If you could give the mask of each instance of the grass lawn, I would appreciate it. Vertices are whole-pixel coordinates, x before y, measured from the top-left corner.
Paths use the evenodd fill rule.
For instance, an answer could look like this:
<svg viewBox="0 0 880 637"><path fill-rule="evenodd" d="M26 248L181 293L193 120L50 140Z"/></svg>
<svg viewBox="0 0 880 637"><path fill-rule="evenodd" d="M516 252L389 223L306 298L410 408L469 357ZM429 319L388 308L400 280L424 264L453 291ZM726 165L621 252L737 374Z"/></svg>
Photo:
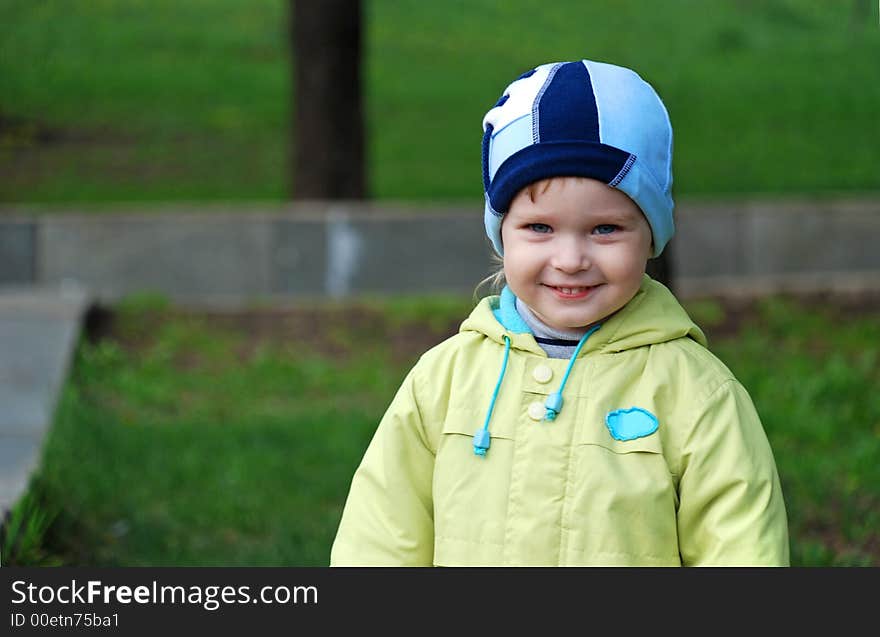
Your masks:
<svg viewBox="0 0 880 637"><path fill-rule="evenodd" d="M101 339L81 341L46 444L43 466L21 507L34 503L46 519L34 522L30 544L22 544L16 558L22 563L90 565L325 565L351 476L377 423L405 373L424 349L453 333L472 304L466 297L392 298L366 303L209 316L135 300L122 305ZM787 504L794 565L880 565L880 380L880 302L869 312L775 297L743 306L709 299L686 304L693 317L706 328L712 348L750 390L774 450Z"/></svg>
<svg viewBox="0 0 880 637"><path fill-rule="evenodd" d="M632 66L657 87L668 106L676 133L676 194L687 197L880 192L876 155L880 140L876 117L880 104L880 34L876 2L857 1L773 0L769 2L674 0L658 3L630 0L537 2L533 0L424 2L416 0L365 0L365 74L370 190L377 199L482 201L479 165L481 118L510 80L537 63L586 57ZM279 203L287 197L286 160L292 108L285 0L227 0L177 1L5 0L0 6L0 201L55 204L182 200L260 200Z"/></svg>

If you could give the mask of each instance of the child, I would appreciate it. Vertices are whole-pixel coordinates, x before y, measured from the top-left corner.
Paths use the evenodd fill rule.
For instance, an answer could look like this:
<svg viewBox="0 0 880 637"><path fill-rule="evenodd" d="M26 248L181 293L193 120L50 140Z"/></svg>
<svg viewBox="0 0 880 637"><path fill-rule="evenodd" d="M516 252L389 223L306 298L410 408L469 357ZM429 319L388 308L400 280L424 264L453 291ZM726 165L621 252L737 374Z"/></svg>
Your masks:
<svg viewBox="0 0 880 637"><path fill-rule="evenodd" d="M500 295L484 298L454 336L425 353L407 376L383 418L355 474L331 553L331 565L788 565L789 551L786 512L771 449L749 395L728 369L706 349L706 339L666 287L644 275L647 259L660 254L673 234L672 133L666 110L653 88L630 69L584 60L540 65L513 82L483 120L483 174L486 199L485 226L492 244L503 260L504 287Z"/></svg>

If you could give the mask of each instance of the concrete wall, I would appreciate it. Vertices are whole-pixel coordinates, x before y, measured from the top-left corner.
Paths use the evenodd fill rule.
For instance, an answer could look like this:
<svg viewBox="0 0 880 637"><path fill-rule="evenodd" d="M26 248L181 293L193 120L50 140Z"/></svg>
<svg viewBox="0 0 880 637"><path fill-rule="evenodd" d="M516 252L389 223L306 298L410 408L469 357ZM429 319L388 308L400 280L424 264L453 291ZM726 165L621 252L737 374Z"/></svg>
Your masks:
<svg viewBox="0 0 880 637"><path fill-rule="evenodd" d="M68 210L48 212L20 207L0 208L0 285L77 283L103 302L112 302L132 293L157 292L181 304L225 306L315 298L342 298L354 295L445 291L470 293L491 268L488 243L483 232L481 205L456 208L378 204L313 202L280 207L207 207L105 212ZM677 293L687 297L718 292L769 292L789 290L880 289L880 200L830 200L691 204L679 202L676 219L677 233L670 245Z"/></svg>

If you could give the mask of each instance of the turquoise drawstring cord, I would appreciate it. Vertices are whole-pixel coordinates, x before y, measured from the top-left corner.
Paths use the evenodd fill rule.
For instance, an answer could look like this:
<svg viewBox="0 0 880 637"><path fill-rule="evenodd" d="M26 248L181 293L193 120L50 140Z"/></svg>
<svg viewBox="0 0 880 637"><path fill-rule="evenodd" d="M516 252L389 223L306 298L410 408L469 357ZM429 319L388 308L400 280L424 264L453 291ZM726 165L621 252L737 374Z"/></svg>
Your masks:
<svg viewBox="0 0 880 637"><path fill-rule="evenodd" d="M489 430L489 425L506 370L511 344L510 338L506 334L503 338L505 342L504 356L500 372L490 403L484 424L473 436L473 445L475 455L484 457L489 449L491 441ZM545 420L553 421L562 409L563 403L562 393L567 382L575 360L589 336L602 326L596 325L584 334L571 357L563 378L558 390L549 396L545 404Z"/></svg>
<svg viewBox="0 0 880 637"><path fill-rule="evenodd" d="M490 420L505 373L511 345L510 337L504 336L505 345L504 356L500 373L495 389L492 396L484 424L473 436L474 453L479 456L485 456L490 444L490 435L488 429Z"/></svg>
<svg viewBox="0 0 880 637"><path fill-rule="evenodd" d="M601 327L601 324L595 326L589 330L583 335L570 359L565 373L559 388L556 392L550 395L545 403L546 410L544 419L548 421L554 421L561 410L563 405L562 393L574 363L581 349L591 334Z"/></svg>

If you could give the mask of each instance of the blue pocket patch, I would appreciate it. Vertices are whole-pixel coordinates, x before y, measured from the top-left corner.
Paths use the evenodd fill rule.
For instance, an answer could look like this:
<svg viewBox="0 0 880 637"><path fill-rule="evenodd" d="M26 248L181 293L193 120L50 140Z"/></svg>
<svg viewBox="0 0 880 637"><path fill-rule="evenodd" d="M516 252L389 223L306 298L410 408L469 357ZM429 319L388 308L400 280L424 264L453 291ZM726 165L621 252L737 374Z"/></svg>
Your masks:
<svg viewBox="0 0 880 637"><path fill-rule="evenodd" d="M626 441L650 435L658 429L659 424L657 418L650 412L638 407L632 407L628 409L620 409L608 413L606 417L606 424L613 438L622 441Z"/></svg>

